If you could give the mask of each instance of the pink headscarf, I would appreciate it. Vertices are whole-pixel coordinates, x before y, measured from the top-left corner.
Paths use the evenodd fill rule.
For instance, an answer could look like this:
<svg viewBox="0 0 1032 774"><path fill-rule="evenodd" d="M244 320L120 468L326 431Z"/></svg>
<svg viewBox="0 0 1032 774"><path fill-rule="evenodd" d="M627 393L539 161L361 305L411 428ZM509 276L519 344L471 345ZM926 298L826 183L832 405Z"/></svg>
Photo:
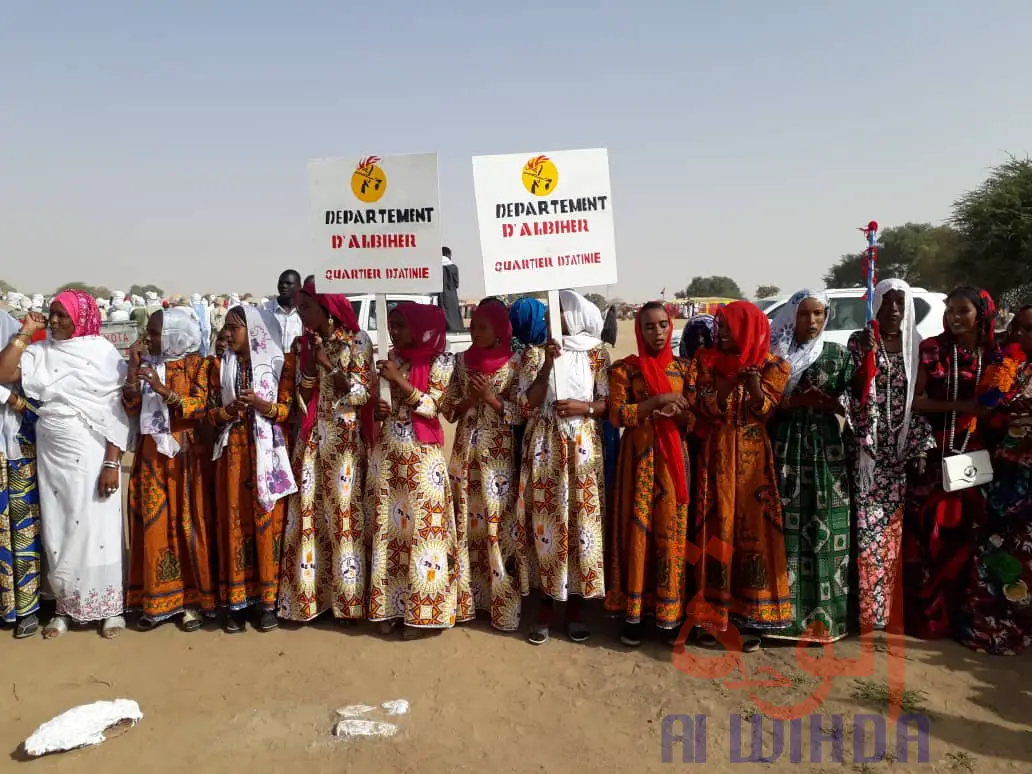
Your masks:
<svg viewBox="0 0 1032 774"><path fill-rule="evenodd" d="M73 337L101 335L101 318L95 299L83 290L71 289L62 292L52 299L51 305L58 302L74 323Z"/></svg>
<svg viewBox="0 0 1032 774"><path fill-rule="evenodd" d="M512 356L511 342L512 338L512 327L507 308L497 301L479 304L471 316L471 323L482 318L490 325L498 341L493 347L487 348L472 346L463 354L465 365L469 370L490 375L498 371Z"/></svg>
<svg viewBox="0 0 1032 774"><path fill-rule="evenodd" d="M302 291L317 303L344 329L356 334L360 330L357 317L348 298L340 294L321 294L316 292L314 281L305 284ZM307 405L307 412L302 420L300 439L301 443L306 442L316 422L318 411L319 382L316 381ZM312 351L310 338L306 334L301 341L300 363L303 372L312 373L314 362L314 352Z"/></svg>
<svg viewBox="0 0 1032 774"><path fill-rule="evenodd" d="M415 389L425 393L428 387L431 363L437 355L445 351L446 343L446 319L442 308L411 302L402 302L393 309L405 320L413 343L407 348L394 347L395 353L410 364L409 381ZM428 419L413 412L411 416L416 437L421 443L443 446L444 434L439 418Z"/></svg>

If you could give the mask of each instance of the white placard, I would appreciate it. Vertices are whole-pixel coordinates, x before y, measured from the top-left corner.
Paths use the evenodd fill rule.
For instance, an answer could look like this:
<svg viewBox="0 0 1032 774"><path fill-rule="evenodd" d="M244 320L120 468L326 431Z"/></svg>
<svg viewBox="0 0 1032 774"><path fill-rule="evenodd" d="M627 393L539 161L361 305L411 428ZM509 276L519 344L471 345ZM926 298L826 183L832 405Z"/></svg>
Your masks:
<svg viewBox="0 0 1032 774"><path fill-rule="evenodd" d="M314 160L309 163L310 192L315 224L316 287L322 293L440 293L443 287L437 153L384 156L370 155L342 158Z"/></svg>
<svg viewBox="0 0 1032 774"><path fill-rule="evenodd" d="M473 157L474 182L483 259L486 294L492 295L617 284L617 269L608 156L606 148Z"/></svg>

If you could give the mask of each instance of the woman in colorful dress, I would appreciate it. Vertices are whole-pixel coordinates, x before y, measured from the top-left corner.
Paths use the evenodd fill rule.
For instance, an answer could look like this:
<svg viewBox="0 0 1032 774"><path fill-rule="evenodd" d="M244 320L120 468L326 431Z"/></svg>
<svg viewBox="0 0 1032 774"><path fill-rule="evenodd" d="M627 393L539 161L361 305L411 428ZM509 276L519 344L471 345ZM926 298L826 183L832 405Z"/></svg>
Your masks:
<svg viewBox="0 0 1032 774"><path fill-rule="evenodd" d="M441 411L446 421L457 423L449 470L457 526L466 527L472 598L478 611L489 611L492 626L502 631L516 631L520 625L522 597L529 593L528 566L521 550L526 541L515 507L519 479L515 461L513 427L517 422L518 377L521 357L511 349L512 332L507 309L499 303L485 300L473 312L470 324L472 346L456 359L456 369Z"/></svg>
<svg viewBox="0 0 1032 774"><path fill-rule="evenodd" d="M828 298L822 291L800 290L780 310L771 328L771 353L788 361L791 371L779 411L771 419L768 429L774 450L784 522L785 547L789 573L789 593L793 608L793 623L786 629L769 634L771 638L829 643L847 636L849 623L851 505L848 468L840 416L846 413L842 398L848 395L854 369L852 359L844 347L824 339L828 318Z"/></svg>
<svg viewBox="0 0 1032 774"><path fill-rule="evenodd" d="M190 399L183 398L183 418L205 417L219 431L214 450L219 603L227 609L225 632L238 634L246 629L246 610L257 607L256 626L262 633L278 628L276 613L285 512L285 498L297 491L286 446L283 428L288 419L294 402L296 362L292 355L285 355L256 308L235 306L227 314L225 326L227 341L222 357L209 360L209 369L202 369Z"/></svg>
<svg viewBox="0 0 1032 774"><path fill-rule="evenodd" d="M279 602L279 618L300 622L310 621L328 611L344 626L365 618L366 563L363 494L366 448L361 427L361 412L369 400L372 383L372 344L367 334L360 329L353 307L345 295L318 293L312 281L305 284L298 296L297 308L307 332L301 339L298 403L302 420L294 458L295 476L300 488L288 501Z"/></svg>
<svg viewBox="0 0 1032 774"><path fill-rule="evenodd" d="M1010 342L1004 350L1002 363L988 367L979 388L981 406L993 412L989 419L1000 426L1002 436L993 456L994 479L987 487L987 511L985 523L977 528L974 558L968 584L962 599L958 640L976 650L996 655L1018 655L1032 646L1032 545L1032 380L1032 306L1025 306L1015 314L1008 329Z"/></svg>
<svg viewBox="0 0 1032 774"><path fill-rule="evenodd" d="M751 652L760 648L760 635L790 626L792 621L781 504L778 496L776 469L766 423L780 403L791 370L787 362L770 353L770 324L765 314L750 302L736 301L719 310L716 346L696 353L696 412L710 424L700 452L697 515L701 522L694 530L697 562L695 572L701 599L689 603L688 620L702 629L698 639L703 646L714 647L718 640L731 648Z"/></svg>
<svg viewBox="0 0 1032 774"><path fill-rule="evenodd" d="M15 624L14 638L21 639L33 636L40 630L38 612L40 603L41 551L39 494L37 486L34 425L38 407L26 400L18 383L0 387L0 514L0 623ZM21 323L8 313L0 311L0 341L6 346L22 329Z"/></svg>
<svg viewBox="0 0 1032 774"><path fill-rule="evenodd" d="M553 601L566 602L567 634L573 642L585 642L591 635L581 616L581 599L604 598L603 519L605 508L603 448L597 419L607 413L609 353L599 338L604 321L596 305L573 291L559 291L562 314L562 344L553 341L544 351L545 357L525 357L521 370L520 402L528 420L517 509L528 522L536 565L542 596L537 619L530 632L529 642L540 645L548 641L553 618ZM562 356L565 382L561 387L562 399L557 398L553 363Z"/></svg>
<svg viewBox="0 0 1032 774"><path fill-rule="evenodd" d="M393 346L386 359L377 363L379 375L391 384L391 402L376 401L376 418L383 423L371 457L368 488L372 538L368 618L381 624L381 633L387 635L402 622L404 639L415 639L475 618L464 532L456 523L444 452L444 434L439 415L455 366L455 357L446 351L446 322L443 310L435 306L404 302L393 308L387 321Z"/></svg>
<svg viewBox="0 0 1032 774"><path fill-rule="evenodd" d="M689 453L677 420L688 423L688 393L692 388L689 362L674 358L671 346L673 323L662 303L652 302L643 305L634 322L638 353L615 363L609 371L609 415L615 427L625 429L620 443L615 483L609 494L611 517L608 526L607 590L604 609L623 616L621 641L632 648L641 644L645 626L643 617L651 617L666 641L675 639L683 622L685 606L685 564L690 486Z"/></svg>
<svg viewBox="0 0 1032 774"><path fill-rule="evenodd" d="M47 574L45 587L57 598L56 614L42 631L45 638L55 638L67 632L71 623L102 622L101 632L107 638L116 636L125 628L123 570L123 512L119 490L122 454L128 445L129 426L120 397L126 373L125 364L115 347L100 334L101 320L94 298L81 290L69 290L56 295L49 307L50 338L27 346L33 335L49 323L40 314L29 312L19 333L0 353L0 385L20 381L26 397L40 406L35 431L42 534Z"/></svg>
<svg viewBox="0 0 1032 774"><path fill-rule="evenodd" d="M912 290L905 281L887 278L876 286L874 296L875 318L869 327L851 334L847 347L854 365L849 415L857 451L854 457L853 491L856 514L855 543L858 616L862 632L886 629L891 621L902 620L900 565L904 506L909 474L925 470L927 452L935 446L927 420L911 410L916 385L919 342Z"/></svg>
<svg viewBox="0 0 1032 774"><path fill-rule="evenodd" d="M904 527L903 570L906 584L904 625L906 633L927 640L955 635L962 589L967 580L973 549L973 527L984 522L985 495L979 486L946 493L942 487L942 458L985 448L975 417L976 388L986 369L1001 359L994 337L995 308L989 293L970 287L960 287L948 294L943 333L921 343L914 410L924 414L934 429L936 446L929 456L927 470L910 483Z"/></svg>
<svg viewBox="0 0 1032 774"><path fill-rule="evenodd" d="M217 601L214 565L216 557L210 473L211 448L199 441L194 429L203 420L183 418L183 400L188 399L205 363L199 352L203 336L194 311L180 307L154 313L148 322L145 337L131 348L123 401L128 415L138 420L140 434L129 484L128 503L131 544L127 608L142 613L137 626L145 631L172 617L181 616L181 628L188 633L202 628L201 614L214 615Z"/></svg>

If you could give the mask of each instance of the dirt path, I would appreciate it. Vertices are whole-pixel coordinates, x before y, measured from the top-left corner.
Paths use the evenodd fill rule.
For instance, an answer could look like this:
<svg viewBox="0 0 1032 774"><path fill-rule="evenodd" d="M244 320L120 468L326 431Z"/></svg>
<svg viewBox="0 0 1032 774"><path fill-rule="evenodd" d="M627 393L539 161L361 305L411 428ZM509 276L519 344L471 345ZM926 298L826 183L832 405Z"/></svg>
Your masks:
<svg viewBox="0 0 1032 774"><path fill-rule="evenodd" d="M688 767L717 772L743 770L731 761L732 712L743 716L742 753L749 755L749 716L758 710L747 689L726 686L726 681L687 676L671 664L671 652L654 643L632 653L617 644L600 618L594 641L578 646L558 638L538 649L521 637L498 634L479 621L419 643L380 638L369 625L347 633L326 624L230 637L214 629L187 635L168 624L150 633L128 632L116 641L104 641L93 631L75 631L54 642L0 640L3 681L0 685L0 772L25 767L34 772L124 771L214 773L229 771L267 772L298 764L313 772L547 772L576 763L584 771L663 772ZM1030 660L981 657L951 643L908 643L904 661L907 688L920 689L931 732L929 763L903 762L869 764L868 771L1026 772L1032 769ZM21 763L20 743L42 722L76 704L117 697L136 699L145 713L142 724L96 748ZM879 711L877 691L867 690L869 705L854 698L854 677L836 678L829 698L818 711L830 733L835 712L844 715L843 764L829 762L831 743L824 745L825 763L811 765L809 720L802 725L803 771L864 771L853 759L852 716ZM412 703L410 713L395 719L401 731L394 738L347 740L331 736L335 708L350 704L376 704L401 697ZM755 689L760 700L787 706L808 697L819 681L800 670L791 648L776 648L744 657L752 678L768 678L755 669L766 665L785 675L787 686ZM707 714L707 763L682 764L680 745L672 746L674 764L662 764L664 716ZM762 770L780 772L800 767L790 762L790 733L786 726L782 757ZM885 681L888 655L877 652L872 684ZM764 729L765 753L772 753L772 721ZM859 656L856 640L844 644L842 656ZM889 748L894 753L895 732L888 728ZM699 658L713 654L690 647Z"/></svg>

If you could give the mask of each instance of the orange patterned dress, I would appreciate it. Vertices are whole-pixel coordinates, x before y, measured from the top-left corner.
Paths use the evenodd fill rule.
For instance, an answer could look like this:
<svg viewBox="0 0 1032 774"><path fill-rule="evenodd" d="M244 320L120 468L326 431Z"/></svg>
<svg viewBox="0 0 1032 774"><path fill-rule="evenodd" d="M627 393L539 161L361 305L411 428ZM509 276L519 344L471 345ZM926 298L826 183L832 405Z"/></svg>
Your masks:
<svg viewBox="0 0 1032 774"><path fill-rule="evenodd" d="M696 359L696 411L711 422L709 432L701 444L696 516L697 553L689 549L689 559L695 559L695 572L704 605L690 603L688 616L693 623L726 632L731 618L739 627L766 630L785 628L793 622L789 588L781 506L771 444L765 424L780 402L791 369L786 361L769 354L761 370L762 408L752 411L744 385L734 386L723 405L718 404L715 372Z"/></svg>
<svg viewBox="0 0 1032 774"><path fill-rule="evenodd" d="M217 571L219 603L231 610L240 610L257 604L266 610L276 610L280 571L280 562L285 518L286 500L282 499L267 513L258 512L255 481L256 471L255 449L251 423L237 422L230 430L228 442L221 457L214 463L213 483L215 492L218 556ZM211 425L222 427L218 417L221 406L221 359L208 358L209 367L201 369L190 397L183 399L183 417L203 418ZM294 400L296 361L294 355L286 354L278 390L276 423L282 427L289 417ZM250 389L250 368L241 368L243 389Z"/></svg>
<svg viewBox="0 0 1032 774"><path fill-rule="evenodd" d="M515 466L513 427L516 422L520 354L514 354L509 361L491 376L494 392L502 402L503 414L481 402L459 417L456 411L468 391L468 372L461 354L457 360L457 368L442 407L442 414L448 422L458 422L448 470L458 527L466 530L465 539L468 544L471 588L476 609L490 611L492 626L505 632L519 629L523 596L529 593L528 569L523 548L526 543L523 524L515 515L519 473Z"/></svg>
<svg viewBox="0 0 1032 774"><path fill-rule="evenodd" d="M623 615L628 623L640 623L643 615L654 615L658 628L675 629L683 623L685 608L685 550L688 537L689 503L678 504L669 467L657 463L654 427L650 418L639 416L639 404L651 397L641 372L620 360L609 371L609 417L614 426L624 428L621 440L613 491L609 493L612 505L607 532L607 591L604 605L607 612ZM681 392L691 399L693 371L688 361L674 359L665 370L673 392ZM690 470L687 442L682 441L686 470Z"/></svg>
<svg viewBox="0 0 1032 774"><path fill-rule="evenodd" d="M525 397L544 361L544 349L533 348L533 355L524 359L520 375L520 410L529 417L525 434L523 458L517 509L525 516L529 530L526 556L534 563L541 591L554 600L566 602L571 594L587 598L602 598L605 593L603 547L604 540L603 517L605 512L604 467L602 439L598 419L581 417L565 420L568 429L547 401L534 411L527 411ZM588 352L594 382L593 401L608 398L609 353L603 344Z"/></svg>
<svg viewBox="0 0 1032 774"><path fill-rule="evenodd" d="M170 429L181 449L173 458L160 453L152 435L141 434L134 456L133 468L128 486L128 517L131 543L127 600L127 608L156 623L190 610L212 613L216 606L214 507L210 481L212 449L206 434L197 431L198 420L185 418L177 407L169 407ZM208 364L199 354L166 363L165 386L180 395L187 396ZM128 416L139 417L142 402L139 394L122 397Z"/></svg>

